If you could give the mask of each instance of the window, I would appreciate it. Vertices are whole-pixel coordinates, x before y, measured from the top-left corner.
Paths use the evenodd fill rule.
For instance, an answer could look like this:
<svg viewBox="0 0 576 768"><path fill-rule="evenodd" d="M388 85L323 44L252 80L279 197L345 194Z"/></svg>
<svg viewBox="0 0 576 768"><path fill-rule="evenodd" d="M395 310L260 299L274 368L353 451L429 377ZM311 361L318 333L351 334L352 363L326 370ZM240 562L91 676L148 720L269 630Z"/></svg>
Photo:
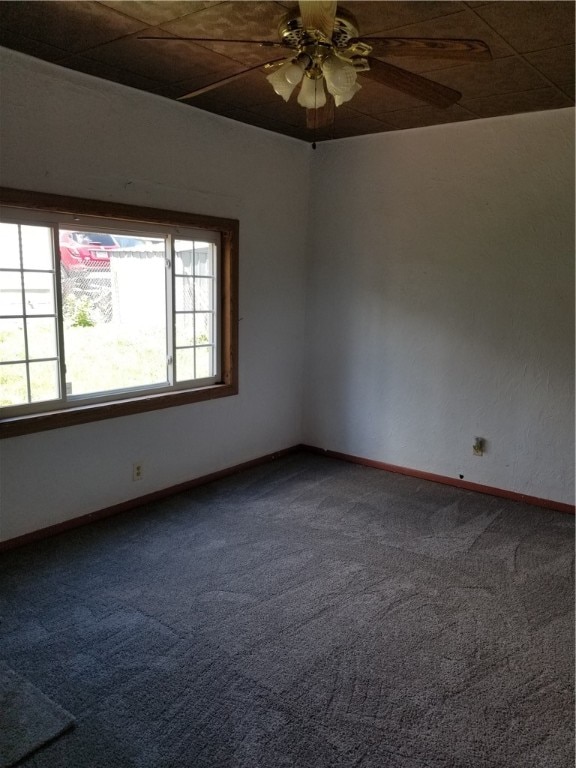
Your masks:
<svg viewBox="0 0 576 768"><path fill-rule="evenodd" d="M237 393L237 265L238 225L236 221L11 190L0 189L0 435L9 436L230 395Z"/></svg>

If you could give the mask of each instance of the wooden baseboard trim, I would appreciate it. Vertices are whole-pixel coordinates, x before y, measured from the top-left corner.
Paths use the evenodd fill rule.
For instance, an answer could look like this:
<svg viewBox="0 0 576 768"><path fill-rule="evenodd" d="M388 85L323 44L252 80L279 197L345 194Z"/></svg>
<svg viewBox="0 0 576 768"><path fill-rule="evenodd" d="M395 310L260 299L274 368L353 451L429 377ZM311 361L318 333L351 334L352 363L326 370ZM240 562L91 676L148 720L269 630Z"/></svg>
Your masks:
<svg viewBox="0 0 576 768"><path fill-rule="evenodd" d="M108 517L128 511L146 504L161 500L196 487L218 480L244 470L268 463L301 450L299 446L294 446L267 455L172 486L137 497L103 509L99 510L44 528L4 541L0 543L0 552L20 547Z"/></svg>
<svg viewBox="0 0 576 768"><path fill-rule="evenodd" d="M0 543L0 552L17 548L114 515L129 511L143 505L157 501L234 474L243 470L258 466L298 452L304 451L391 472L504 498L564 513L575 514L576 506L483 485L457 478L448 477L320 448L305 444L300 444L273 453L166 488L99 510L35 531L4 541Z"/></svg>
<svg viewBox="0 0 576 768"><path fill-rule="evenodd" d="M556 511L571 514L575 514L576 509L574 505L536 497L493 487L479 484L461 479L444 476L364 458L307 445L300 445L301 449L317 454L341 460L408 476L431 481L502 498L518 501Z"/></svg>

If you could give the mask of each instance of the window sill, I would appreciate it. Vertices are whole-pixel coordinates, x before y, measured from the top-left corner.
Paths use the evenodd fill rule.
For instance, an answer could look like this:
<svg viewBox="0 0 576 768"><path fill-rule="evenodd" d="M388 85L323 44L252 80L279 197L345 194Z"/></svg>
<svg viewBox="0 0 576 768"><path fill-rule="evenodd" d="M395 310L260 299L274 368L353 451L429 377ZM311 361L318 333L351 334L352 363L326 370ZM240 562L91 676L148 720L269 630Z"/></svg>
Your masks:
<svg viewBox="0 0 576 768"><path fill-rule="evenodd" d="M192 390L141 396L103 403L77 406L55 411L7 418L0 420L0 439L8 438L115 418L230 396L238 394L238 388L233 384L215 384L209 386Z"/></svg>

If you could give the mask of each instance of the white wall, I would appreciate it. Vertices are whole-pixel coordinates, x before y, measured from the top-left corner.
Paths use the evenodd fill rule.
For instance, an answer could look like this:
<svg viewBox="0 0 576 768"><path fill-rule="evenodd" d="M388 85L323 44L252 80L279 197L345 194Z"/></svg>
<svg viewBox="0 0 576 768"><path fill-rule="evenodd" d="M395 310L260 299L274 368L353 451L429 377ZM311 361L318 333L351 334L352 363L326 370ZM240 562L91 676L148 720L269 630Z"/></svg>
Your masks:
<svg viewBox="0 0 576 768"><path fill-rule="evenodd" d="M311 248L307 327L309 346L304 442L324 448L451 477L567 503L574 501L574 242L573 109L440 126L320 145L315 158L312 181L318 191L312 211ZM485 436L489 448L482 458L472 456L473 436Z"/></svg>
<svg viewBox="0 0 576 768"><path fill-rule="evenodd" d="M306 231L310 148L301 142L229 121L189 107L57 67L4 49L1 53L0 179L4 186L235 218L240 219L240 394L235 397L6 440L0 443L0 539L7 539L273 452L298 443L301 438L302 356ZM133 484L131 474L134 460L143 461L144 480Z"/></svg>
<svg viewBox="0 0 576 768"><path fill-rule="evenodd" d="M564 502L573 502L573 244L572 109L436 127L319 145L313 154L308 145L1 49L0 183L5 186L238 218L241 225L240 280L240 395L230 398L6 440L0 443L0 539L8 539L302 442L378 460ZM471 443L476 434L489 440L485 457L472 458ZM133 484L130 471L134 460L144 463L144 480Z"/></svg>

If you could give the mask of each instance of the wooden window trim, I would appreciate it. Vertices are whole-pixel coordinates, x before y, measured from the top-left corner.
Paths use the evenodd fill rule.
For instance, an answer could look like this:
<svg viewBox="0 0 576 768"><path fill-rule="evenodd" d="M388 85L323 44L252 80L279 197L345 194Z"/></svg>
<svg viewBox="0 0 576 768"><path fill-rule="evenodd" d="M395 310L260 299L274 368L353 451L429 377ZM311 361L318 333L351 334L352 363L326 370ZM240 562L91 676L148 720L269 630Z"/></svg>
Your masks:
<svg viewBox="0 0 576 768"><path fill-rule="evenodd" d="M0 419L0 438L6 438L156 410L235 395L238 391L238 270L239 224L237 220L102 201L64 196L0 187L0 206L72 215L79 215L135 223L160 224L165 226L184 227L220 232L221 238L221 269L220 273L221 309L221 381L209 386L183 391L155 394L149 392L120 400L74 406L63 409Z"/></svg>

